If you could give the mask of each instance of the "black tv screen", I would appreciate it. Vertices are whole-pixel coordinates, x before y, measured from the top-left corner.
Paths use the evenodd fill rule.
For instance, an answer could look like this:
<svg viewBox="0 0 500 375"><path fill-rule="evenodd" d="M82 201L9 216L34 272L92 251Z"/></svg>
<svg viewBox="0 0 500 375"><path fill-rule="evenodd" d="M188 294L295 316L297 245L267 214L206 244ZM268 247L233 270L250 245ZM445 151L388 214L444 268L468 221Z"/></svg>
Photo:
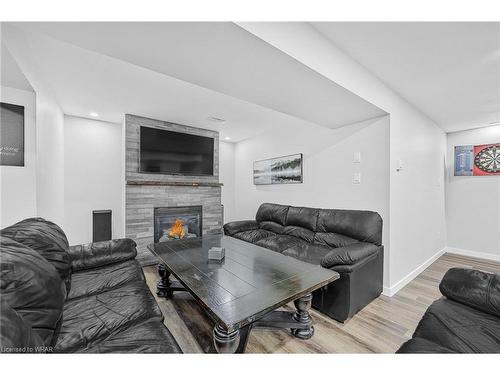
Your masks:
<svg viewBox="0 0 500 375"><path fill-rule="evenodd" d="M194 175L213 175L214 143L214 138L194 135L147 127L140 127L140 172L149 173L171 174Z"/></svg>

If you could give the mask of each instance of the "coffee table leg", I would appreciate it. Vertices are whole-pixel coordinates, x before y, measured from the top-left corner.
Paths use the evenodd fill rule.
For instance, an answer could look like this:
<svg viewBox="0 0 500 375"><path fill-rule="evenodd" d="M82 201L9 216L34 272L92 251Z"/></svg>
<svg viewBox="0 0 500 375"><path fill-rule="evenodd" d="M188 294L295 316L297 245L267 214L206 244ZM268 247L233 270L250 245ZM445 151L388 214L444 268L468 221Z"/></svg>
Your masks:
<svg viewBox="0 0 500 375"><path fill-rule="evenodd" d="M166 297L171 298L173 295L173 291L170 290L170 287L171 283L169 277L170 277L170 273L163 264L159 263L157 267L158 273L160 277L160 279L157 284L157 295L161 297Z"/></svg>
<svg viewBox="0 0 500 375"><path fill-rule="evenodd" d="M292 334L296 337L302 339L309 339L313 336L314 332L314 328L312 324L312 320L309 311L311 307L312 301L312 294L310 293L294 301L294 304L297 310L294 316L295 320L308 326L307 328L302 328L292 329Z"/></svg>
<svg viewBox="0 0 500 375"><path fill-rule="evenodd" d="M239 347L240 339L240 334L239 330L234 331L230 333L226 332L220 325L216 325L213 330L213 339L215 347L218 353L222 353L224 354L231 353L235 353Z"/></svg>

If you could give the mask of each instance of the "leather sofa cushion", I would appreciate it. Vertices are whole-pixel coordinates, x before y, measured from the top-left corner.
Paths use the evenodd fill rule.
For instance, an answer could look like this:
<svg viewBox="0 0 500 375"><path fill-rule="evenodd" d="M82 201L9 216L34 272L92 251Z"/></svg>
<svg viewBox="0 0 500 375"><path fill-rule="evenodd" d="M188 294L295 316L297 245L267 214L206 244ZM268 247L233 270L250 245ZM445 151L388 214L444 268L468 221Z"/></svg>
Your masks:
<svg viewBox="0 0 500 375"><path fill-rule="evenodd" d="M439 287L442 294L451 299L462 303L490 314L493 314L500 318L500 275L493 274L471 269L456 268L452 268L447 271L442 280Z"/></svg>
<svg viewBox="0 0 500 375"><path fill-rule="evenodd" d="M256 229L258 230L252 230L243 232L239 232L234 234L233 237L247 242L254 243L258 242L260 240L268 237L275 236L275 234L266 230L260 229Z"/></svg>
<svg viewBox="0 0 500 375"><path fill-rule="evenodd" d="M154 318L158 321L162 322L162 314L153 296L143 280L126 284L119 288L110 290L96 295L70 300L64 305L64 318L55 350L59 352L74 352L87 347L91 347L93 344L143 321Z"/></svg>
<svg viewBox="0 0 500 375"><path fill-rule="evenodd" d="M144 280L144 276L139 263L135 260L131 260L106 266L75 272L72 276L72 286L67 299L72 299L94 295L116 288L133 281Z"/></svg>
<svg viewBox="0 0 500 375"><path fill-rule="evenodd" d="M316 231L316 227L319 209L314 208L302 207L296 207L290 206L286 218L285 226L291 226L307 228L311 231Z"/></svg>
<svg viewBox="0 0 500 375"><path fill-rule="evenodd" d="M297 245L302 243L306 243L306 242L298 238L292 236L284 235L276 235L274 236L265 238L255 243L257 245L280 253L289 248Z"/></svg>
<svg viewBox="0 0 500 375"><path fill-rule="evenodd" d="M431 341L422 338L416 337L406 342L398 349L397 353L413 353L417 354L419 353L423 354L442 353L456 353L448 348L439 345Z"/></svg>
<svg viewBox="0 0 500 375"><path fill-rule="evenodd" d="M289 206L267 203L263 203L259 208L256 214L256 219L258 222L267 221L273 221L284 226L286 221L287 214Z"/></svg>
<svg viewBox="0 0 500 375"><path fill-rule="evenodd" d="M253 220L245 220L241 221L236 221L228 223L225 224L223 228L226 235L233 236L237 233L247 231L254 230L259 228L259 224L257 221Z"/></svg>
<svg viewBox="0 0 500 375"><path fill-rule="evenodd" d="M285 226L282 232L282 234L296 237L308 242L312 243L314 239L315 233L312 231L308 229L302 227L294 226Z"/></svg>
<svg viewBox="0 0 500 375"><path fill-rule="evenodd" d="M369 243L362 242L358 242L344 247L332 249L325 256L321 261L321 265L326 268L330 268L339 265L351 265L369 257L379 251L379 247Z"/></svg>
<svg viewBox="0 0 500 375"><path fill-rule="evenodd" d="M120 239L98 242L74 246L70 247L69 252L71 259L71 266L74 271L93 268L111 264L132 259L133 259L137 256L136 244L133 240L126 238Z"/></svg>
<svg viewBox="0 0 500 375"><path fill-rule="evenodd" d="M63 307L66 294L66 289L63 281L53 266L37 252L9 238L0 237L0 270L1 274L0 291L2 302L7 304L18 313L23 320L40 336L46 346L50 345L53 339L62 315Z"/></svg>
<svg viewBox="0 0 500 375"><path fill-rule="evenodd" d="M14 240L34 250L47 260L51 264L55 267L62 279L67 279L71 271L70 259L68 253L69 245L66 236L60 227L49 221L39 218L30 218L17 223L1 230L1 235Z"/></svg>
<svg viewBox="0 0 500 375"><path fill-rule="evenodd" d="M362 242L369 242L380 246L382 238L382 219L378 213L370 211L347 210L327 209L319 209L316 231L319 232L336 233L356 239Z"/></svg>
<svg viewBox="0 0 500 375"><path fill-rule="evenodd" d="M419 323L413 336L425 339L456 352L463 353L496 353L500 352L500 319L494 315L488 314L460 303L444 298L436 301L430 306Z"/></svg>
<svg viewBox="0 0 500 375"><path fill-rule="evenodd" d="M44 347L44 343L40 337L22 318L7 302L2 299L0 303L1 304L0 321L0 345L1 353L21 353L40 352L40 348ZM0 299L2 298L0 294Z"/></svg>
<svg viewBox="0 0 500 375"><path fill-rule="evenodd" d="M305 243L300 243L283 251L282 254L287 255L308 263L319 265L324 256L332 249L328 247L320 245Z"/></svg>
<svg viewBox="0 0 500 375"><path fill-rule="evenodd" d="M282 234L283 230L284 230L284 226L275 222L271 221L264 221L259 223L261 229L263 229L272 232L276 234Z"/></svg>
<svg viewBox="0 0 500 375"><path fill-rule="evenodd" d="M341 247L347 246L351 244L359 242L359 241L353 238L339 234L335 233L330 233L318 232L314 238L314 242L320 244L336 248Z"/></svg>
<svg viewBox="0 0 500 375"><path fill-rule="evenodd" d="M100 342L91 345L78 352L81 353L170 353L183 353L171 334L163 324L156 319L150 319L135 325L134 325L122 331L114 332Z"/></svg>

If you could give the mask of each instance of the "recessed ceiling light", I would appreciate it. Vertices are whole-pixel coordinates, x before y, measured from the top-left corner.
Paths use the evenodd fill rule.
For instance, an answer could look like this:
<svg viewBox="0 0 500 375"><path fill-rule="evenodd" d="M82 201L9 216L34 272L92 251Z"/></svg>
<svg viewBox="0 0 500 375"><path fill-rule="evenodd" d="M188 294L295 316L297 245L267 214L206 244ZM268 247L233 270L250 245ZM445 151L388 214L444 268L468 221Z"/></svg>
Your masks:
<svg viewBox="0 0 500 375"><path fill-rule="evenodd" d="M208 119L208 120L213 122L220 123L225 123L226 120L225 119L213 116L210 116L206 118Z"/></svg>
<svg viewBox="0 0 500 375"><path fill-rule="evenodd" d="M95 112L90 112L89 115L93 117L99 117L99 114Z"/></svg>
<svg viewBox="0 0 500 375"><path fill-rule="evenodd" d="M227 136L223 138L226 140L231 140L231 138Z"/></svg>

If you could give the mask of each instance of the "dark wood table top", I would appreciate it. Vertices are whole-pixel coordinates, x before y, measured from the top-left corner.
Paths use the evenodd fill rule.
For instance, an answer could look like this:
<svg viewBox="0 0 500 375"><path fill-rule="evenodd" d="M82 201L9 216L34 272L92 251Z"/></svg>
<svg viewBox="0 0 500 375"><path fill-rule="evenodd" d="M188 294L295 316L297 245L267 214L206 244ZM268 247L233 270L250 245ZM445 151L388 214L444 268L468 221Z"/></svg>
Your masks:
<svg viewBox="0 0 500 375"><path fill-rule="evenodd" d="M262 317L273 310L339 278L339 273L317 265L313 265L279 253L225 235L205 235L201 238L187 239L152 244L148 247L180 282L201 304L212 318L230 333ZM221 262L208 261L208 250L214 246L221 246L225 248L225 259Z"/></svg>

